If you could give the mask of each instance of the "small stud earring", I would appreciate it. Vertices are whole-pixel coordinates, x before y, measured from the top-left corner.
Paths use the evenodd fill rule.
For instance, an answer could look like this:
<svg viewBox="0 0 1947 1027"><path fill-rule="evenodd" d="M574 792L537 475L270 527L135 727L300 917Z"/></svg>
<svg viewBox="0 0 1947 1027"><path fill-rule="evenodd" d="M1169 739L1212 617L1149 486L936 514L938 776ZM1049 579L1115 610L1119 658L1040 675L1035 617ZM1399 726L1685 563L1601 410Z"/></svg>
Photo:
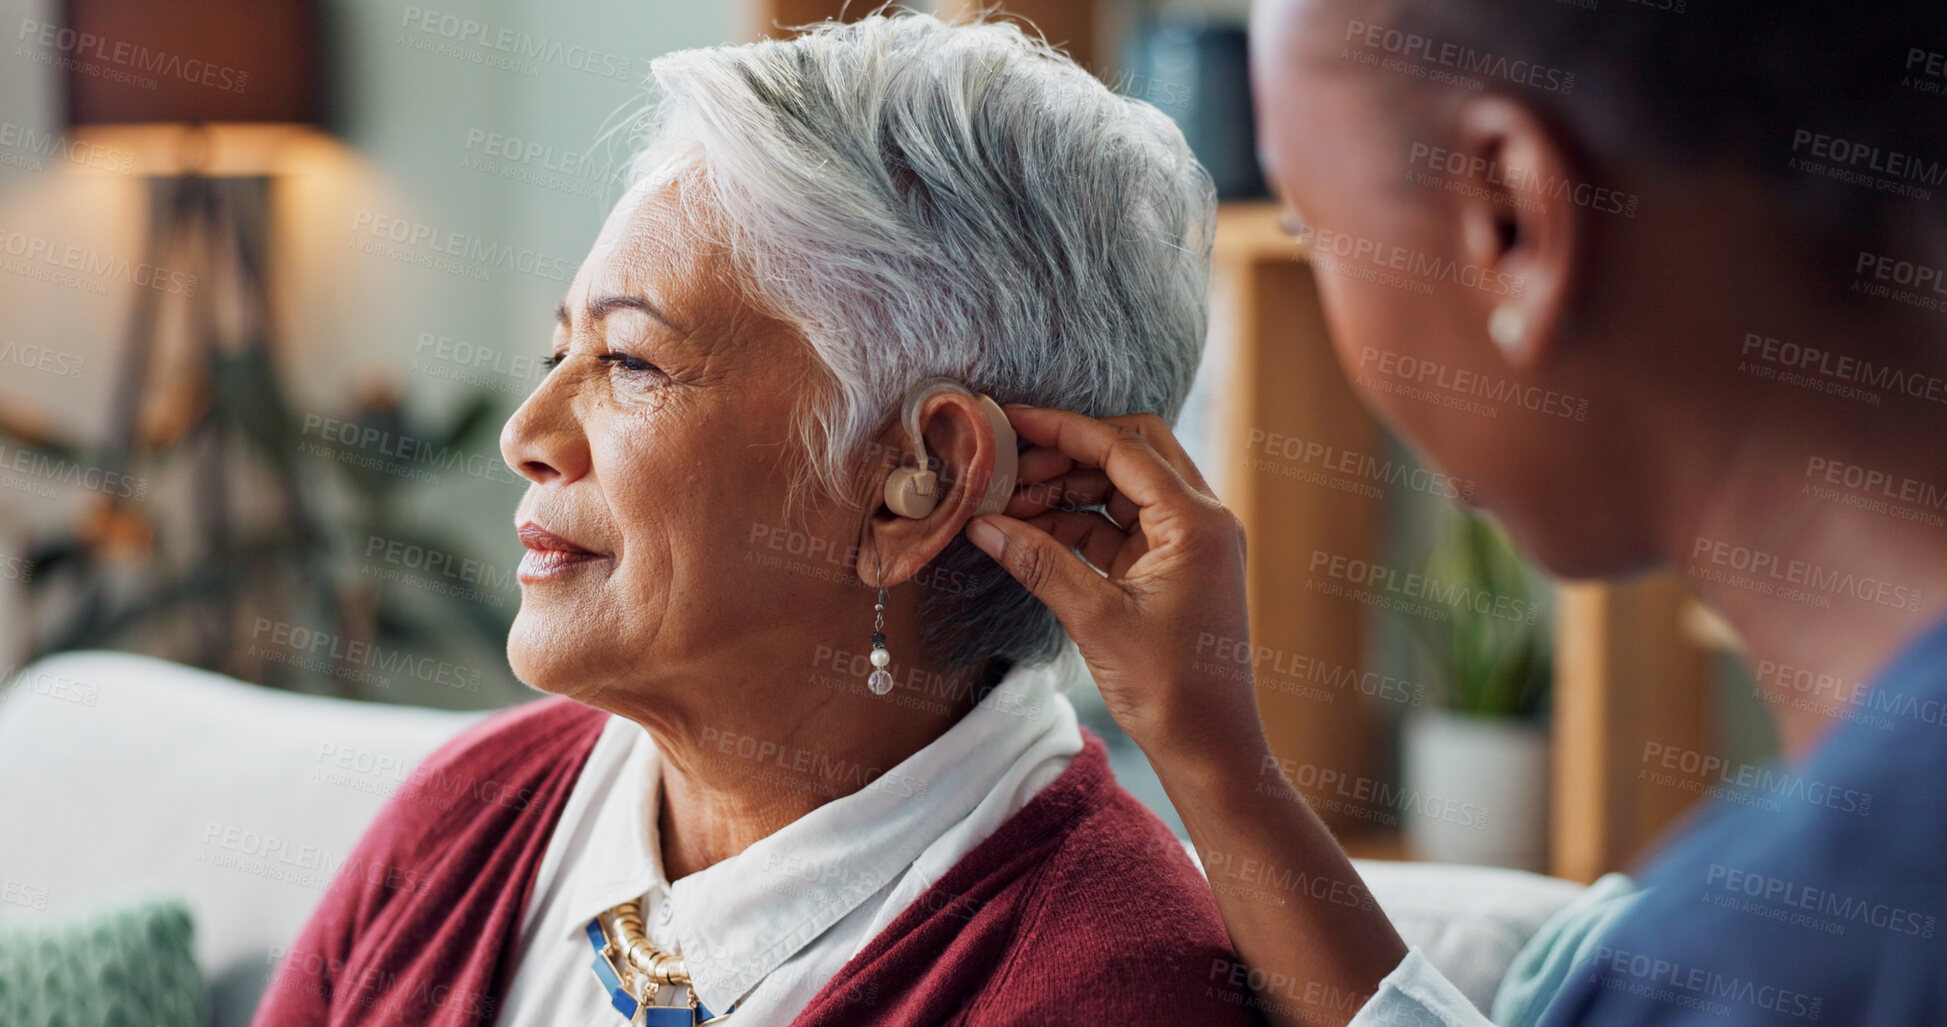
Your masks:
<svg viewBox="0 0 1947 1027"><path fill-rule="evenodd" d="M867 679L868 688L875 694L883 696L893 688L894 680L887 668L891 660L889 651L885 648L884 614L887 591L883 583L883 569L877 569L879 584L874 609L874 629L870 639L872 647L869 658L874 669Z"/></svg>
<svg viewBox="0 0 1947 1027"><path fill-rule="evenodd" d="M1488 323L1488 332L1492 340L1508 359L1517 358L1524 345L1527 332L1524 314L1514 304L1502 304L1494 309Z"/></svg>

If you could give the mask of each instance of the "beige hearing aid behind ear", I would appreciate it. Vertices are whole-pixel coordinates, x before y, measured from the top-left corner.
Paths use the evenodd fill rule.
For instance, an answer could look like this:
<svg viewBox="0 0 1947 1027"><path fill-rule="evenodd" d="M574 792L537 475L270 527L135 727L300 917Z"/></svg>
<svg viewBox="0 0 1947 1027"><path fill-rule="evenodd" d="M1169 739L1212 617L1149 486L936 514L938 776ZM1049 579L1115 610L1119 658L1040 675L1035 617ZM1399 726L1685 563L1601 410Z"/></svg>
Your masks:
<svg viewBox="0 0 1947 1027"><path fill-rule="evenodd" d="M921 407L927 399L940 392L957 392L975 398L991 425L996 447L994 472L978 508L978 513L997 513L1004 509L1013 491L1018 469L1018 453L1016 435L1003 410L990 398L950 378L934 377L919 382L908 391L902 407L902 421L914 447L918 466L903 466L894 470L885 483L884 496L886 506L899 516L918 519L931 515L938 502L938 475L929 467L920 420Z"/></svg>

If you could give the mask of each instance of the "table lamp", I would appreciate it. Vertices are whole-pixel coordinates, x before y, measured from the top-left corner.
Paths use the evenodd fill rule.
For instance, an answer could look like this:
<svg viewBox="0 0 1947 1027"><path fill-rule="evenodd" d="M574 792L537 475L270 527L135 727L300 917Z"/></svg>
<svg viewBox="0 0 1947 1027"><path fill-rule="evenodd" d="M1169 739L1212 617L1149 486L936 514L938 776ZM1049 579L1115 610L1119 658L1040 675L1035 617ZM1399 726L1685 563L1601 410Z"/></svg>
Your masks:
<svg viewBox="0 0 1947 1027"><path fill-rule="evenodd" d="M262 475L243 476L249 448L236 437L250 430L252 406L283 402L271 350L272 324L266 263L274 141L322 120L324 96L319 12L312 0L65 0L58 24L35 26L24 36L59 55L65 86L65 119L68 133L134 154L150 210L142 257L151 269L169 268L172 288L135 287L100 465L105 473L128 475L139 462L185 465L194 485L170 515L186 515L195 548L183 563L234 571L247 514L239 510L239 493L248 488L251 507L293 521L307 518L291 461L272 459ZM97 496L62 553L78 580L76 611L49 648L97 641L125 616L111 612L115 563L155 570L158 525L127 497ZM176 596L198 640L196 662L217 666L235 642L239 588L214 585ZM179 305L178 332L162 333L165 303Z"/></svg>

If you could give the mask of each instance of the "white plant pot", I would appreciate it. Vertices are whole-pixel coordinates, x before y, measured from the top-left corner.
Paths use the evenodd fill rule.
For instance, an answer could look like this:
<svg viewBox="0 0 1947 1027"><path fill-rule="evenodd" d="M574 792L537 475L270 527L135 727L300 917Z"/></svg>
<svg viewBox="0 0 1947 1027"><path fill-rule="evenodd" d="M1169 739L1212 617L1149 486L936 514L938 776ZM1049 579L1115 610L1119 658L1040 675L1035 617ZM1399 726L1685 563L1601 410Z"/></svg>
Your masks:
<svg viewBox="0 0 1947 1027"><path fill-rule="evenodd" d="M1432 710L1409 717L1404 726L1403 753L1404 796L1401 816L1409 846L1416 858L1431 861L1490 865L1544 871L1547 853L1549 736L1545 724Z"/></svg>

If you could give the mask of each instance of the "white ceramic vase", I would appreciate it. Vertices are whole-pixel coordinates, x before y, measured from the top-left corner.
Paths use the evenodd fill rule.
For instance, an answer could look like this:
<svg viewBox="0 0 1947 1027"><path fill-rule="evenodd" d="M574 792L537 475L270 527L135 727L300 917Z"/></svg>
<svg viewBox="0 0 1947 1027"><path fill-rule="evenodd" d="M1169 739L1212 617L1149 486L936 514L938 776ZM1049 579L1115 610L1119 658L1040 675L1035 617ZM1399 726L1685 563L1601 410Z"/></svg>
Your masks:
<svg viewBox="0 0 1947 1027"><path fill-rule="evenodd" d="M1431 861L1491 865L1539 871L1546 868L1549 783L1549 737L1545 723L1469 715L1434 709L1414 714L1404 724L1402 822L1414 858Z"/></svg>

